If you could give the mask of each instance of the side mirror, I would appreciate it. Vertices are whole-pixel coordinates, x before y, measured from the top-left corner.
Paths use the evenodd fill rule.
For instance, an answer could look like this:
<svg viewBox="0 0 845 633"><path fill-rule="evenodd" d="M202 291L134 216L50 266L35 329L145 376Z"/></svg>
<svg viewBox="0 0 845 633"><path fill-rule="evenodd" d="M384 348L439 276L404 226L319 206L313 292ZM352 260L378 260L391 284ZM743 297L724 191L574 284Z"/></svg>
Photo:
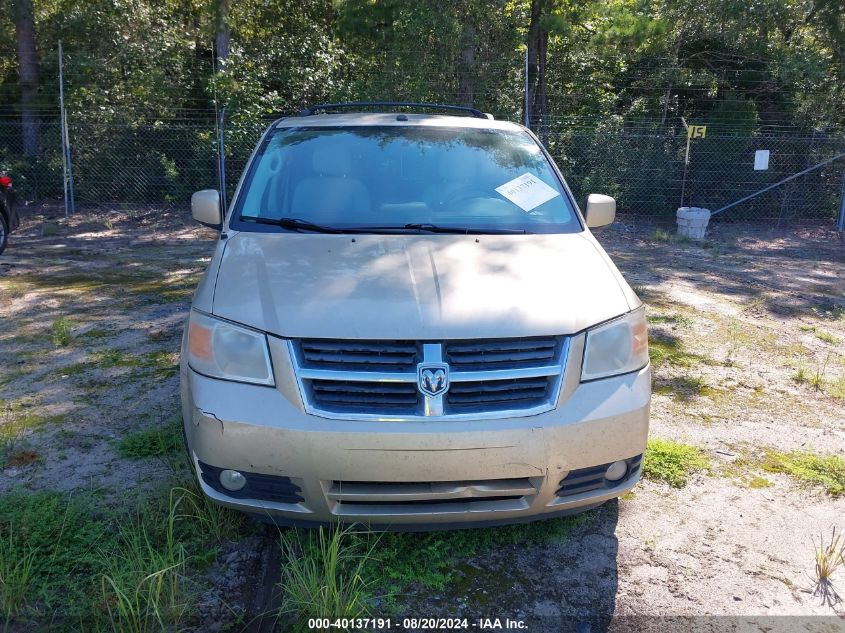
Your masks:
<svg viewBox="0 0 845 633"><path fill-rule="evenodd" d="M193 193L191 200L191 209L193 219L205 226L219 230L222 229L222 216L220 202L220 195L217 190L207 189Z"/></svg>
<svg viewBox="0 0 845 633"><path fill-rule="evenodd" d="M610 224L615 220L616 206L615 199L609 196L600 194L589 194L587 201L585 215L588 228L595 228L605 226Z"/></svg>

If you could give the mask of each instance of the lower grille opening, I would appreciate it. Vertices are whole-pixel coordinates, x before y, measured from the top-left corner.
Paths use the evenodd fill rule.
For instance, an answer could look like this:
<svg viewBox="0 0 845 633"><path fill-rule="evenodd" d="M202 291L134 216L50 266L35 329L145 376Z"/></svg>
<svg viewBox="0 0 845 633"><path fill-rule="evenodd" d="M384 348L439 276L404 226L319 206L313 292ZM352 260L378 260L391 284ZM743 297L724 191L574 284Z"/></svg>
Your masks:
<svg viewBox="0 0 845 633"><path fill-rule="evenodd" d="M246 484L242 489L235 491L228 490L222 486L219 479L220 472L225 469L199 462L202 479L206 484L216 491L229 497L237 499L252 499L282 503L294 504L304 501L299 487L290 481L289 477L270 475L240 471L246 480Z"/></svg>
<svg viewBox="0 0 845 633"><path fill-rule="evenodd" d="M496 496L492 497L468 498L434 499L426 499L401 501L397 500L387 501L365 501L361 502L351 501L338 501L339 505L348 505L358 506L362 505L371 506L424 506L448 504L468 504L515 500L522 499L522 496Z"/></svg>
<svg viewBox="0 0 845 633"><path fill-rule="evenodd" d="M613 462L570 471L566 477L560 481L559 488L556 493L558 497L572 496L586 492L598 490L613 489L629 481L639 470L642 459L642 454L626 460L627 468L625 476L618 480L612 481L606 479L605 474L608 468Z"/></svg>

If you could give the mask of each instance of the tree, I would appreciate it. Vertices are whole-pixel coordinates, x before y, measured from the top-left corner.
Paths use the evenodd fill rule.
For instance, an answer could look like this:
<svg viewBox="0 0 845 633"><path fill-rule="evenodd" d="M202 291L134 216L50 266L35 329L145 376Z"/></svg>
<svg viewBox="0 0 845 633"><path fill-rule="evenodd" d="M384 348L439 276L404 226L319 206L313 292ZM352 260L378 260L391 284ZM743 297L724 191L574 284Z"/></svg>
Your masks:
<svg viewBox="0 0 845 633"><path fill-rule="evenodd" d="M530 21L527 36L527 75L528 91L527 98L528 114L532 124L536 121L540 121L541 133L545 143L548 127L548 107L546 89L546 66L549 37L549 32L544 23L547 11L550 7L550 0L531 0Z"/></svg>
<svg viewBox="0 0 845 633"><path fill-rule="evenodd" d="M15 0L14 7L16 42L16 49L18 64L18 78L20 89L20 102L22 123L23 145L23 153L28 156L38 155L40 148L40 126L36 103L39 86L38 59L35 38L35 27L32 0Z"/></svg>
<svg viewBox="0 0 845 633"><path fill-rule="evenodd" d="M216 0L215 6L216 18L215 50L217 59L220 64L224 65L229 56L230 48L231 29L228 20L229 0Z"/></svg>

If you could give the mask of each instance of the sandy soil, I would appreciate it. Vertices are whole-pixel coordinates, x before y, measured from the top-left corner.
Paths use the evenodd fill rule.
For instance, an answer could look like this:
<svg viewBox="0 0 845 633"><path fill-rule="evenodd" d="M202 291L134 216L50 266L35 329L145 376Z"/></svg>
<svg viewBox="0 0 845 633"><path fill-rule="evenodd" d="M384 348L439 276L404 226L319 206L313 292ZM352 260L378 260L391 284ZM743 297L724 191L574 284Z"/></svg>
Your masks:
<svg viewBox="0 0 845 633"><path fill-rule="evenodd" d="M463 614L524 619L536 630L623 630L640 616L692 616L690 620L639 622L638 627L731 630L748 619L774 630L804 623L767 616L830 616L845 613L813 597L813 538L845 524L845 497L834 498L782 475L760 472L752 463L767 447L845 455L845 246L830 230L789 227L777 231L745 226L716 226L704 245L664 241L650 229L623 222L597 235L647 305L652 337L684 355L656 366L651 433L702 447L715 464L709 473L696 474L684 489L645 480L630 496L606 505L568 541L539 546L511 546L461 564L456 580L441 596L418 590L407 598L407 615ZM148 211L79 214L67 221L48 212L25 214L22 228L0 260L0 317L6 325L0 337L0 400L7 466L0 473L0 493L15 489L99 490L106 499L162 480L167 474L160 460L127 460L117 455L116 440L126 432L163 424L178 413L177 349L191 294L213 250L215 234L188 224L184 213ZM68 318L72 342L56 346L52 327L62 317ZM819 377L815 384L796 381L796 374ZM763 477L765 487L749 486L751 477ZM214 579L227 564L221 559L211 572ZM845 572L839 571L838 588L845 594ZM844 620L825 619L834 631ZM736 616L718 621L704 616Z"/></svg>

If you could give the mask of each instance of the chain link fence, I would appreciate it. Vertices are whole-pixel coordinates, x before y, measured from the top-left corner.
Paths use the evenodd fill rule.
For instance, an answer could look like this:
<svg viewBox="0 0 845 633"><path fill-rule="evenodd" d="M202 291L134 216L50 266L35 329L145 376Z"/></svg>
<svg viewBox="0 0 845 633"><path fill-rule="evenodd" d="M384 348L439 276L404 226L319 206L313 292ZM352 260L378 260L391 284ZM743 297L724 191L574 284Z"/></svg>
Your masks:
<svg viewBox="0 0 845 633"><path fill-rule="evenodd" d="M214 120L122 125L71 121L68 127L76 209L139 206L174 206L186 209L193 190L218 187L218 127ZM592 128L553 126L545 137L546 145L564 173L580 205L590 192L608 193L617 199L620 216L671 220L681 203L687 138L684 128L612 129L599 125ZM702 139L691 139L683 204L715 210L845 151L845 139L820 135L807 137L793 134L742 134L714 129ZM730 209L718 217L722 221L801 222L834 221L842 204L845 159L833 162ZM0 168L8 170L14 178L20 200L28 204L62 201L64 180L61 156L61 128L58 121L42 121L40 126L41 152L32 158L22 155L22 128L18 121L0 121ZM228 199L257 141L269 121L236 119L224 128ZM755 151L769 150L769 162L767 170L754 170Z"/></svg>

